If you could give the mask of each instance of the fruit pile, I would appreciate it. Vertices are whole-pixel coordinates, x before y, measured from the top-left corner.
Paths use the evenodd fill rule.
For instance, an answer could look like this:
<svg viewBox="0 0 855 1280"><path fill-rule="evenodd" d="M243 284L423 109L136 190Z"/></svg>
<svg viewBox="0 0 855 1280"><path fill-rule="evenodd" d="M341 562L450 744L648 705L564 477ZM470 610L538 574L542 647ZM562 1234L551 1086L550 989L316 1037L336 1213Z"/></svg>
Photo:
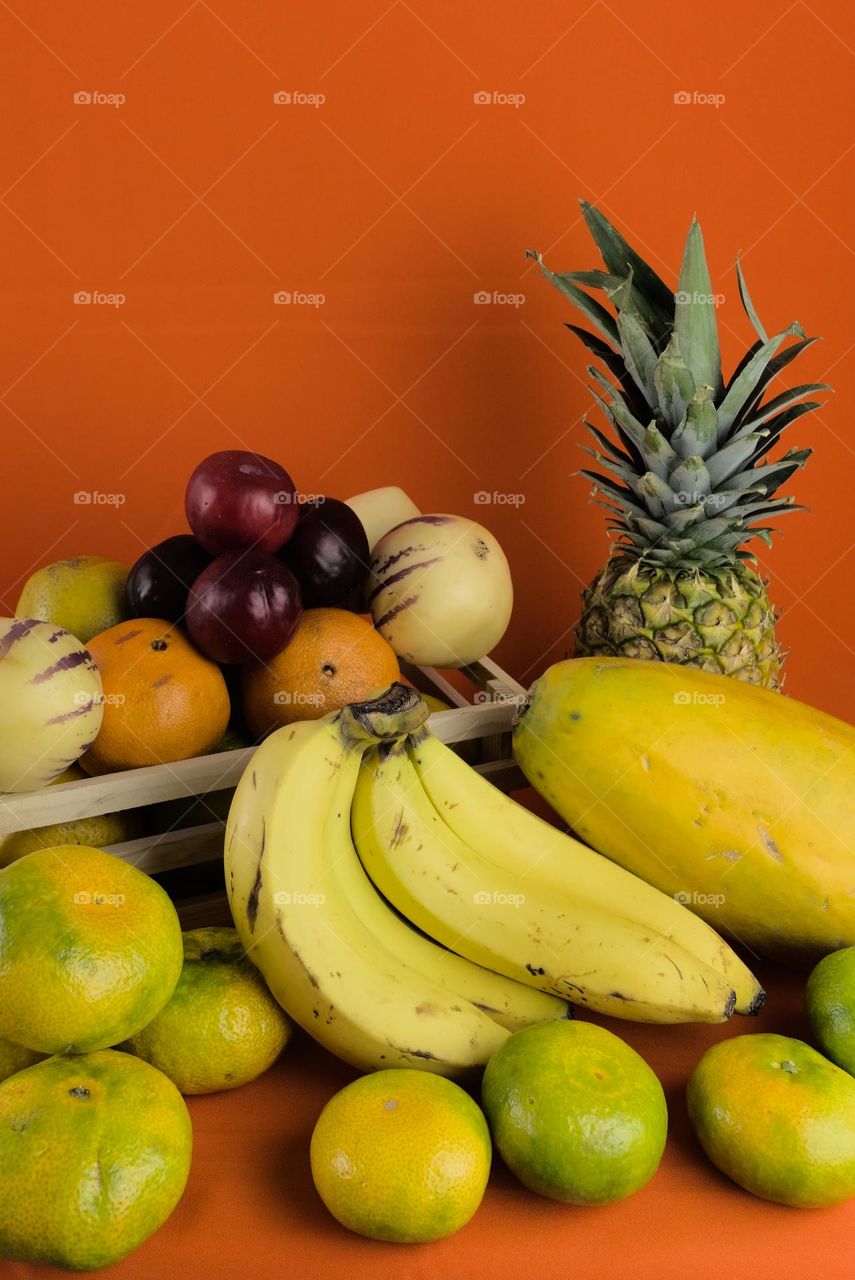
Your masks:
<svg viewBox="0 0 855 1280"><path fill-rule="evenodd" d="M259 454L229 450L208 456L195 468L186 486L185 511L192 532L171 536L145 552L131 568L87 555L43 566L24 585L14 618L0 620L0 692L3 696L0 791L26 791L48 784L78 762L88 775L172 762L215 751L230 725L234 745L247 745L282 724L321 716L386 687L400 675L400 663L459 667L485 656L502 637L510 619L513 595L507 559L490 531L468 519L444 514L423 515L399 488L371 490L343 502L331 497L301 498L283 466Z"/></svg>
<svg viewBox="0 0 855 1280"><path fill-rule="evenodd" d="M692 224L675 295L596 209L583 208L607 270L548 275L597 331L572 327L612 376L592 369L614 440L593 427L599 471L589 474L617 522L616 553L585 595L575 659L551 666L532 688L512 731L520 769L573 833L563 833L502 793L430 731L427 702L401 674L400 663L461 667L488 653L507 627L513 599L507 561L489 531L459 516L420 513L398 488L301 502L285 469L259 454L216 453L196 467L186 490L189 529L148 550L131 570L89 556L41 569L25 587L16 618L0 623L0 786L20 791L68 778L79 760L89 774L173 760L260 739L231 801L224 837L224 875L234 927L181 933L174 907L154 880L55 827L7 838L0 853L0 1165L12 1193L0 1199L0 1254L82 1269L122 1258L161 1224L180 1198L190 1165L190 1117L181 1096L244 1086L274 1063L296 1027L363 1074L326 1103L305 1153L320 1199L345 1227L378 1241L425 1242L447 1237L470 1221L485 1194L494 1146L521 1185L565 1205L602 1206L631 1196L654 1177L668 1139L668 1109L659 1079L637 1052L595 1021L601 1015L656 1024L711 1023L758 1014L767 997L737 948L811 967L804 1000L814 1046L776 1033L734 1035L711 1046L686 1080L687 1116L708 1159L745 1190L797 1208L840 1204L855 1192L855 729L780 695L773 608L741 545L792 503L774 495L808 457L806 449L764 462L767 451L822 387L809 383L761 403L770 379L810 343L797 325L767 338L738 269L741 298L758 338L725 386L702 236ZM91 843L114 838L116 817L88 826ZM604 292L614 316L582 286Z"/></svg>
<svg viewBox="0 0 855 1280"><path fill-rule="evenodd" d="M234 1088L255 1078L274 1062L289 1038L291 1025L246 957L233 929L204 929L182 934L175 909L162 887L134 867L95 848L74 845L34 851L3 871L0 881L0 1157L5 1189L0 1201L0 1255L86 1270L107 1265L126 1255L161 1225L181 1197L189 1172L192 1140L190 1116L181 1096ZM88 1208L97 1195L98 1213Z"/></svg>

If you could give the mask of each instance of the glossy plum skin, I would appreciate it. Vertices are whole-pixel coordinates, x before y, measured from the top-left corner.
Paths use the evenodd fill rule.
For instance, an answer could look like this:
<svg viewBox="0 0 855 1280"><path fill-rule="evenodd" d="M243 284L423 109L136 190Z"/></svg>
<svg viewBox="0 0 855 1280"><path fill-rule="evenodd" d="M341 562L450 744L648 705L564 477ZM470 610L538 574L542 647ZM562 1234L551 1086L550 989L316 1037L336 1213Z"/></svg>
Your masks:
<svg viewBox="0 0 855 1280"><path fill-rule="evenodd" d="M299 585L290 570L278 559L257 549L248 551L233 550L220 556L206 568L191 587L186 615L186 625L194 644L207 656L218 663L237 664L269 660L287 645L303 612Z"/></svg>
<svg viewBox="0 0 855 1280"><path fill-rule="evenodd" d="M298 505L295 487L288 473L276 462L263 456L245 451L221 451L210 455L197 465L189 479L185 495L185 511L188 522L198 542L214 556L236 549L253 548L272 554L281 548L291 536L298 519Z"/></svg>
<svg viewBox="0 0 855 1280"><path fill-rule="evenodd" d="M179 623L184 616L190 589L196 579L211 562L212 558L189 533L168 537L144 553L131 568L126 585L126 594L131 613L136 617L161 618L173 623Z"/></svg>
<svg viewBox="0 0 855 1280"><path fill-rule="evenodd" d="M367 536L360 520L346 504L335 499L328 498L316 505L306 505L301 508L299 522L287 545L281 550L280 557L291 569L300 584L304 603L307 608L322 607L344 607L350 602L367 575L369 552Z"/></svg>

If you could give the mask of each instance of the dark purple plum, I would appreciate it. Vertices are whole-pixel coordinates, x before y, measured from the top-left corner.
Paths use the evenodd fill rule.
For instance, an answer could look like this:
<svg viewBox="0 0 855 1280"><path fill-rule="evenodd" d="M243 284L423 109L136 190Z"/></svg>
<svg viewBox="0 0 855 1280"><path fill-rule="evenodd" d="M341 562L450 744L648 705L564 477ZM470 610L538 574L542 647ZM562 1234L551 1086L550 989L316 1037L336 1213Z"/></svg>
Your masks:
<svg viewBox="0 0 855 1280"><path fill-rule="evenodd" d="M218 557L199 576L190 590L186 615L186 625L193 642L206 656L221 664L240 664L269 660L288 645L302 613L300 586L291 571L277 558L259 550L233 550Z"/></svg>
<svg viewBox="0 0 855 1280"><path fill-rule="evenodd" d="M212 454L198 464L189 479L185 496L185 510L188 522L199 543L214 556L236 549L253 548L272 554L280 549L290 537L298 521L298 505L295 487L288 473L276 462L261 455L244 451L220 451Z"/></svg>
<svg viewBox="0 0 855 1280"><path fill-rule="evenodd" d="M369 554L367 537L361 521L346 503L328 497L316 505L306 504L301 511L301 518L287 545L280 551L280 558L290 567L300 584L305 607L341 607L352 602L367 573Z"/></svg>
<svg viewBox="0 0 855 1280"><path fill-rule="evenodd" d="M126 585L126 591L129 608L133 616L161 619L174 623L180 622L184 618L189 590L197 578L212 561L211 555L203 549L192 535L182 534L167 538L144 553L131 568Z"/></svg>

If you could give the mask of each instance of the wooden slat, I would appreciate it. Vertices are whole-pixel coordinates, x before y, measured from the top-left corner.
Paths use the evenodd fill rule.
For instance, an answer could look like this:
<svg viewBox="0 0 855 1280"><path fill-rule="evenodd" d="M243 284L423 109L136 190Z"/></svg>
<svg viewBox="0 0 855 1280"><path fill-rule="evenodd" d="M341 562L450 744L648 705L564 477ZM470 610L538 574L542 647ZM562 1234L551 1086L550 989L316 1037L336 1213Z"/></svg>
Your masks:
<svg viewBox="0 0 855 1280"><path fill-rule="evenodd" d="M251 747L42 788L35 792L0 795L0 835L35 827L146 806L171 799L191 797L236 786L255 749ZM525 691L488 658L465 670L470 679L485 692L496 694L498 700L460 706L430 716L431 729L441 741L451 743L485 739L484 758L494 758L505 753L506 743L504 737L511 728L516 708L514 695ZM433 668L424 668L423 675L448 698L461 703L461 695Z"/></svg>
<svg viewBox="0 0 855 1280"><path fill-rule="evenodd" d="M106 846L105 851L130 863L150 875L177 868L222 859L225 825L219 821L194 827L176 830L159 835L151 836Z"/></svg>
<svg viewBox="0 0 855 1280"><path fill-rule="evenodd" d="M205 927L220 926L230 927L233 923L225 891L220 891L185 899L176 905L182 930L187 930Z"/></svg>

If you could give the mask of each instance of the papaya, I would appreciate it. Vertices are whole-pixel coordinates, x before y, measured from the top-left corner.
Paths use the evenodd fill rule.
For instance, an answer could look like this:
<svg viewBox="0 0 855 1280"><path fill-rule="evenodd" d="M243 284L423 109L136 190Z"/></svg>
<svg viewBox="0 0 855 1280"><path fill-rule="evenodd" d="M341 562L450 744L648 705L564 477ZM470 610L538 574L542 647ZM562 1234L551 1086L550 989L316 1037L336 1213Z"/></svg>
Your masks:
<svg viewBox="0 0 855 1280"><path fill-rule="evenodd" d="M719 930L758 952L799 962L855 943L855 728L781 694L684 666L632 659L586 658L555 663L534 685L514 730L514 755L530 783L584 842L656 887L676 897Z"/></svg>

